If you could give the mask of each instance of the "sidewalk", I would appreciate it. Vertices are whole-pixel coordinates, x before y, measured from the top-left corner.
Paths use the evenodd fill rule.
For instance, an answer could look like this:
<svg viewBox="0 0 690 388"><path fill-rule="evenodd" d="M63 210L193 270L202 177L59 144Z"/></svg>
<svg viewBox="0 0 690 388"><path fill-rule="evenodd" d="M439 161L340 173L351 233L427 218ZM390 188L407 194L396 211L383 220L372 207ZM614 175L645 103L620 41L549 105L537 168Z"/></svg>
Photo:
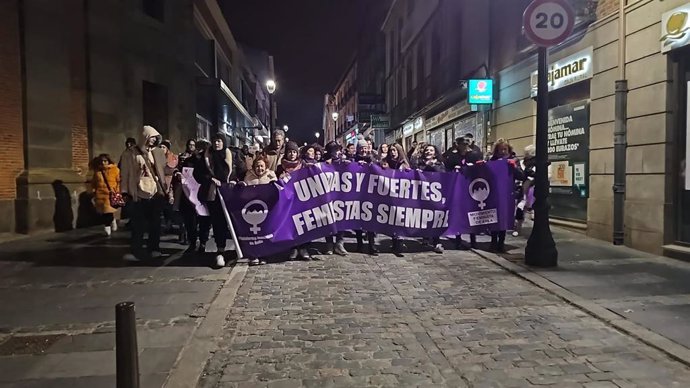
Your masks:
<svg viewBox="0 0 690 388"><path fill-rule="evenodd" d="M690 349L690 275L690 263L653 255L587 237L582 234L551 226L559 253L558 267L549 269L530 268L530 270L551 282L575 294L631 321ZM501 255L508 260L524 267L524 249L530 230L525 230L524 237L507 237L508 254Z"/></svg>
<svg viewBox="0 0 690 388"><path fill-rule="evenodd" d="M118 232L108 240L99 229L82 229L63 234L51 234L25 238L0 245L0 387L72 387L115 387L115 335L114 331L115 303L132 300L136 305L141 387L161 387L174 366L182 349L204 319L210 305L226 282L232 268L214 270L202 263L180 259L184 247L169 241L162 244L163 251L171 256L157 266L142 265L130 266L120 259L128 249L127 232Z"/></svg>

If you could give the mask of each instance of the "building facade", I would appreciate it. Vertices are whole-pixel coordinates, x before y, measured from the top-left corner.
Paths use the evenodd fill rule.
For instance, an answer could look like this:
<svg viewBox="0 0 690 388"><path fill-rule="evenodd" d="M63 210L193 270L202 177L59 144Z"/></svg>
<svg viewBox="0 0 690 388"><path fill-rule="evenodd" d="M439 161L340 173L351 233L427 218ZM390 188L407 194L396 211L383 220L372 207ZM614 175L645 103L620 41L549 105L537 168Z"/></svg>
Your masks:
<svg viewBox="0 0 690 388"><path fill-rule="evenodd" d="M625 162L624 242L627 246L658 254L687 255L690 244L690 184L686 183L687 125L690 51L683 31L688 27L687 17L690 5L687 1L628 1L624 6L624 20L619 20L619 1L603 0L588 10L596 18L564 43L550 50L549 67L549 158L551 162L551 180L552 221L583 230L590 236L611 241L614 234L614 174L616 167L614 155L614 132L616 117L615 83L622 77L627 80L627 109L619 119L626 124ZM518 154L522 154L524 147L534 141L536 105L534 99L536 57L531 49L509 51L503 47L502 52L515 60L496 61L495 74L499 87L492 115L490 142L500 138L508 139Z"/></svg>
<svg viewBox="0 0 690 388"><path fill-rule="evenodd" d="M198 135L200 116L209 122L208 133L223 126L206 118L199 102L199 69L216 68L216 51L209 50L209 41L199 41L195 15L201 14L201 19L215 21L219 30L228 30L215 1L189 0L170 2L159 0L130 1L104 0L69 0L58 2L38 0L13 0L1 2L0 13L3 22L0 28L0 84L3 90L0 102L0 135L6 148L2 156L3 168L0 172L0 210L4 216L0 221L0 232L26 233L53 228L59 231L91 225L87 215L90 203L88 182L90 158L105 152L117 161L127 137L133 137L141 142L141 127L146 124L152 125L180 151L186 139ZM255 102L263 97L243 92L243 88L250 91L252 79L243 64L243 81L230 83L228 87L248 113L250 125L256 127L255 118L262 115ZM232 138L243 138L238 132L228 132ZM209 53L201 65L199 58ZM233 122L233 129L241 127Z"/></svg>
<svg viewBox="0 0 690 388"><path fill-rule="evenodd" d="M392 3L381 29L385 36L386 46L385 66L386 102L391 124L385 138L386 142L400 142L407 150L416 142L429 141L442 148L449 146L454 138L463 131L473 133L484 128L484 112L474 112L464 102L466 92L461 86L461 80L472 77L489 75L487 65L489 41L488 7L487 2L473 2L470 6L464 2L445 0L416 1L412 0L397 0Z"/></svg>

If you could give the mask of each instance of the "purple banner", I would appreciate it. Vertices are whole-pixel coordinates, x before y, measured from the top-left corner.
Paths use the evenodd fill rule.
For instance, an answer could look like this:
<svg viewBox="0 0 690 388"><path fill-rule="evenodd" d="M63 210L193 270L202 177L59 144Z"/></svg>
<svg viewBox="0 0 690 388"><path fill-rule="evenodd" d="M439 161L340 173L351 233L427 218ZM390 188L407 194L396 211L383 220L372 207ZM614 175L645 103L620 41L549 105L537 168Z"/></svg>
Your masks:
<svg viewBox="0 0 690 388"><path fill-rule="evenodd" d="M495 161L467 168L462 172L436 173L383 169L376 165L361 165L356 163L320 164L294 172L289 181L266 185L223 187L221 190L243 251L248 257L261 257L283 252L295 246L325 237L341 231L364 230L391 236L420 237L453 236L464 233L477 233L489 230L508 230L513 228L514 216L513 178L506 161Z"/></svg>

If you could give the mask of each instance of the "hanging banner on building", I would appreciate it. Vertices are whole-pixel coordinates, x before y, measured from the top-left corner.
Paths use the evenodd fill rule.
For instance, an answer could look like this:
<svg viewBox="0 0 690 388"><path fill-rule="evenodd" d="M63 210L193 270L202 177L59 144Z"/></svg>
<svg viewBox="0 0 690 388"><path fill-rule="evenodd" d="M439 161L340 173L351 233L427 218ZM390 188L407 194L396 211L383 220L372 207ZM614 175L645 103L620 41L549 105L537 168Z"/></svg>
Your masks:
<svg viewBox="0 0 690 388"><path fill-rule="evenodd" d="M550 164L550 181L553 207L552 214L560 217L578 220L586 220L588 191L589 167L589 101L582 101L577 103L560 106L549 110L548 145L548 153Z"/></svg>
<svg viewBox="0 0 690 388"><path fill-rule="evenodd" d="M432 173L383 169L376 165L361 165L357 163L320 164L296 171L287 183L252 186L222 187L221 191L243 250L248 256L262 257L286 251L295 246L332 235L337 232L351 230L365 230L390 236L421 237L454 236L458 234L512 229L514 218L513 180L506 161L496 161L470 168L463 173Z"/></svg>

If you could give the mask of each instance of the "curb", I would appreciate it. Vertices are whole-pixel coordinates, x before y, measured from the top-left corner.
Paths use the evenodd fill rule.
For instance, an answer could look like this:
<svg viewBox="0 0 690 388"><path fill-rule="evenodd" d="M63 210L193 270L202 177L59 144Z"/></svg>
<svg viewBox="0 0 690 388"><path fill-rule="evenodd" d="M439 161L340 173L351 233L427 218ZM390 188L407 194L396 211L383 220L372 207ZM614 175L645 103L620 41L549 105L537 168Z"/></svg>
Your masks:
<svg viewBox="0 0 690 388"><path fill-rule="evenodd" d="M212 351L217 347L218 337L222 334L225 321L229 314L238 291L248 271L248 265L244 263L236 263L229 273L229 276L212 302L205 318L196 328L180 352L175 363L166 380L164 387L169 388L187 388L196 387Z"/></svg>
<svg viewBox="0 0 690 388"><path fill-rule="evenodd" d="M590 315L645 344L665 354L674 360L690 367L690 349L676 343L603 307L568 290L527 268L511 262L497 255L474 249L472 251L479 256L495 264L542 289L555 295L570 304L584 311Z"/></svg>

